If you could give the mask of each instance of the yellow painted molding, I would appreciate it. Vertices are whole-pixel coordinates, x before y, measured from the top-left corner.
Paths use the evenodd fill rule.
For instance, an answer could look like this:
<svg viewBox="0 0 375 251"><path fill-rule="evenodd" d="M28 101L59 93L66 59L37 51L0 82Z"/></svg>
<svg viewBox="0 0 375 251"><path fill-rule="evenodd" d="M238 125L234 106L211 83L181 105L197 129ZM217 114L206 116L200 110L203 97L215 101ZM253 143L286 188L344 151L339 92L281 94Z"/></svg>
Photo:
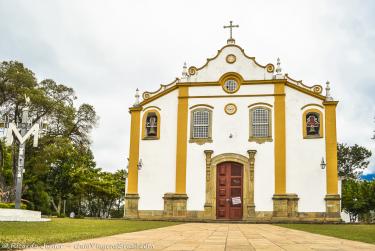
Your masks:
<svg viewBox="0 0 375 251"><path fill-rule="evenodd" d="M128 189L127 193L130 194L138 194L138 168L139 154L140 132L140 109L132 109L131 112L131 122L130 139L129 156L128 179Z"/></svg>
<svg viewBox="0 0 375 251"><path fill-rule="evenodd" d="M155 95L150 97L150 98L144 100L139 104L142 106L143 106L163 96L179 88L177 87L179 86L175 85Z"/></svg>
<svg viewBox="0 0 375 251"><path fill-rule="evenodd" d="M243 81L243 77L239 74L235 72L228 72L224 74L220 77L220 78L218 82L222 87L225 92L229 94L232 94L238 91ZM235 90L233 91L229 91L226 89L225 89L224 85L227 80L234 80L237 84L237 86Z"/></svg>
<svg viewBox="0 0 375 251"><path fill-rule="evenodd" d="M203 108L196 107L196 108L190 111L190 136L189 143L195 143L199 145L201 145L207 143L212 143L212 111L209 109L203 107ZM193 138L193 131L194 127L193 120L194 112L199 111L197 110L204 111L208 111L209 115L209 121L208 134L208 138Z"/></svg>
<svg viewBox="0 0 375 251"><path fill-rule="evenodd" d="M249 137L248 141L251 142L255 142L259 144L261 144L267 142L271 142L273 141L272 136L272 110L270 107L266 106L255 106L255 104L251 106L248 107L252 107L249 111ZM268 117L269 121L268 128L268 136L266 137L257 137L253 136L252 126L253 124L253 111L258 108L262 108L268 110ZM262 103L263 104L269 105L270 104Z"/></svg>
<svg viewBox="0 0 375 251"><path fill-rule="evenodd" d="M161 117L159 111L155 109L150 109L143 113L142 122L142 139L145 140L156 140L160 139L160 133ZM156 114L157 120L157 135L151 137L146 135L147 130L146 129L146 122L148 114L150 113L153 112Z"/></svg>
<svg viewBox="0 0 375 251"><path fill-rule="evenodd" d="M323 114L320 110L316 109L309 109L305 111L304 112L302 116L303 136L304 139L310 139L323 138L324 136L324 132L323 121L324 119ZM319 115L319 124L320 122L319 131L319 135L315 136L307 135L306 122L306 115L311 112L318 113Z"/></svg>
<svg viewBox="0 0 375 251"><path fill-rule="evenodd" d="M301 87L289 82L286 82L286 86L287 86L294 89L306 94L307 94L313 97L317 98L321 100L325 100L326 97L322 95L309 90Z"/></svg>
<svg viewBox="0 0 375 251"><path fill-rule="evenodd" d="M285 96L275 96L274 105L274 112L275 130L274 143L275 165L275 194L286 194L286 138L285 133L286 135L285 116ZM285 94L285 84L279 83L274 85L274 94Z"/></svg>
<svg viewBox="0 0 375 251"><path fill-rule="evenodd" d="M242 95L236 94L232 94L234 95L210 95L192 96L182 96L178 97L179 99L184 98L230 98L247 97L264 97L281 96L285 96L285 94L257 94L251 95L253 94L245 95L247 94Z"/></svg>
<svg viewBox="0 0 375 251"><path fill-rule="evenodd" d="M156 109L160 111L161 111L161 108L160 108L156 106L147 106L149 107L145 107L142 111L145 111L149 109Z"/></svg>
<svg viewBox="0 0 375 251"><path fill-rule="evenodd" d="M270 104L262 102L256 102L258 103L251 104L247 107L250 108L256 106L267 106L272 108L273 106Z"/></svg>
<svg viewBox="0 0 375 251"><path fill-rule="evenodd" d="M330 195L334 194L338 194L338 173L337 150L337 146L336 123L336 107L338 103L337 101L326 101L322 103L325 107L325 129L326 135L325 139L326 147L326 174L327 194Z"/></svg>
<svg viewBox="0 0 375 251"><path fill-rule="evenodd" d="M176 158L176 194L186 194L186 172L187 150L187 143L188 109L188 99L178 99L177 124L177 135ZM179 96L189 96L189 91L188 87L182 86L178 87L179 92Z"/></svg>
<svg viewBox="0 0 375 251"><path fill-rule="evenodd" d="M320 105L321 104L317 104L309 103L311 104L307 104L301 107L301 110L305 109L306 107L315 106L319 107L323 109L324 109L324 106Z"/></svg>
<svg viewBox="0 0 375 251"><path fill-rule="evenodd" d="M233 115L237 112L237 108L236 104L232 103L229 103L225 105L224 108L225 113L229 115ZM230 109L231 107L235 109L231 111L227 109Z"/></svg>
<svg viewBox="0 0 375 251"><path fill-rule="evenodd" d="M210 105L206 104L197 104L195 105L194 105L189 108L190 110L198 107L206 107L210 109L214 109L214 107Z"/></svg>

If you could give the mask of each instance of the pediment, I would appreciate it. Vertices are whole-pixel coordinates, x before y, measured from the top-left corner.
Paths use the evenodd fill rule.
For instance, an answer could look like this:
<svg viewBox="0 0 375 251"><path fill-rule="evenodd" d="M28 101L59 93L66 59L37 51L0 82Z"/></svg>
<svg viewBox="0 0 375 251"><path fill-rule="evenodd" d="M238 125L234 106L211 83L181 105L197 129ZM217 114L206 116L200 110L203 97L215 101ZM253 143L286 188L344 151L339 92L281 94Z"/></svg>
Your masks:
<svg viewBox="0 0 375 251"><path fill-rule="evenodd" d="M220 49L214 57L208 58L205 64L199 67L191 66L188 70L188 75L185 81L188 82L212 82L217 81L224 74L228 72L236 72L242 76L246 80L268 80L272 79L275 68L273 64L268 64L264 66L255 61L255 57L251 57L245 54L244 49L237 45L229 44Z"/></svg>

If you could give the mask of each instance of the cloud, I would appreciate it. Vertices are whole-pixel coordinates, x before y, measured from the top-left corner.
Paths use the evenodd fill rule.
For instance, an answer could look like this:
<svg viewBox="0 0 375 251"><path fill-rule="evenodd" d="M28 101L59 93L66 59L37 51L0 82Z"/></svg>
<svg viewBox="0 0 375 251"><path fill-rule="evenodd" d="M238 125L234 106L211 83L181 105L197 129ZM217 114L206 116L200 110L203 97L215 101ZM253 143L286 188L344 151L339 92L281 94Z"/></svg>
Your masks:
<svg viewBox="0 0 375 251"><path fill-rule="evenodd" d="M92 132L93 150L98 166L111 171L125 167L128 154L130 116L127 109L134 101L134 92L137 87L143 90L155 90L163 83L169 83L180 74L183 62L187 61L189 65L202 65L207 57L212 57L225 43L228 35L222 26L232 20L241 26L233 32L237 42L248 54L256 57L261 64L274 63L277 57L281 57L283 70L294 78L303 80L307 84L323 83L330 79L333 95L340 101L337 112L338 140L352 144L356 143L370 148L375 154L374 141L370 141L375 125L373 119L375 112L375 78L372 67L375 61L375 18L372 12L375 7L374 1L232 1L133 1L11 1L1 0L0 5L0 60L19 60L32 69L40 80L47 77L74 88L81 102L86 102L94 105L100 117L100 125ZM374 158L370 167L375 171Z"/></svg>

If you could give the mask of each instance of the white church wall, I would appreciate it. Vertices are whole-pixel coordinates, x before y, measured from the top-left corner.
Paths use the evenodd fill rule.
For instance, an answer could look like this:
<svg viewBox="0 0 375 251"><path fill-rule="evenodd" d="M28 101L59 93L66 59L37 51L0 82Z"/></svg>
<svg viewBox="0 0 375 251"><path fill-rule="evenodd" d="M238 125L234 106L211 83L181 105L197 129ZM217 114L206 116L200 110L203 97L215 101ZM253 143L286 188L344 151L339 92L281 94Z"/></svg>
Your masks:
<svg viewBox="0 0 375 251"><path fill-rule="evenodd" d="M255 162L254 180L255 184L254 195L256 210L261 211L272 211L272 197L274 190L274 142L268 142L260 144L252 142L248 142L249 134L249 105L258 102L264 102L273 105L274 101L274 97L229 97L227 98L197 98L189 99L189 107L198 104L208 104L214 107L212 115L212 136L213 142L200 145L193 143L188 143L187 154L187 180L188 210L203 210L205 201L205 159L204 150L214 150L213 157L223 153L236 153L248 156L247 150L253 149L257 151ZM224 93L221 87L217 86L209 90L205 88L190 88L189 95L207 95L207 92L212 93L216 87L223 95ZM233 115L226 114L224 110L224 106L229 103L235 103L237 107L237 112ZM269 93L269 85L256 85L252 86L260 91ZM188 122L189 128L188 133L188 139L190 136L190 109ZM228 138L231 133L233 138ZM241 86L240 90L243 88L248 86Z"/></svg>
<svg viewBox="0 0 375 251"><path fill-rule="evenodd" d="M274 85L272 84L253 84L251 85L241 85L240 89L234 94L232 95L258 95L269 94L273 95L274 93ZM195 86L197 87L193 87L189 88L189 96L204 96L223 95L227 95L229 94L225 92L221 86Z"/></svg>
<svg viewBox="0 0 375 251"><path fill-rule="evenodd" d="M231 72L236 72L240 74L246 80L259 80L272 79L273 74L266 71L266 69L259 66L253 60L248 58L244 56L242 52L238 47L234 46L224 48L215 60L210 61L207 66L202 69L198 71L196 75L190 77L187 81L196 82L204 82L217 81L224 73ZM236 61L232 64L228 64L226 61L226 56L233 53L236 57ZM202 65L197 65L198 68Z"/></svg>
<svg viewBox="0 0 375 251"><path fill-rule="evenodd" d="M178 92L179 91L175 90L147 104L144 108L151 106L157 106L162 110L159 111L161 119L160 128L160 140L142 140L142 134L140 141L140 151L139 158L142 159L143 167L139 172L139 183L138 181L140 199L139 202L139 210L163 210L164 204L163 197L166 192L175 192L176 156L176 142L177 133L176 124ZM141 112L141 130L142 128L142 117L145 112Z"/></svg>
<svg viewBox="0 0 375 251"><path fill-rule="evenodd" d="M295 193L299 196L298 209L301 212L325 212L325 202L324 198L326 194L326 169L322 170L320 166L322 157L325 157L325 138L311 139L303 139L303 131L302 116L304 111L311 108L318 109L324 114L324 109L314 106L307 107L301 110L304 105L311 104L317 104L322 105L322 101L318 99L295 90L286 86L286 175L286 188L288 193ZM324 123L324 116L322 120Z"/></svg>

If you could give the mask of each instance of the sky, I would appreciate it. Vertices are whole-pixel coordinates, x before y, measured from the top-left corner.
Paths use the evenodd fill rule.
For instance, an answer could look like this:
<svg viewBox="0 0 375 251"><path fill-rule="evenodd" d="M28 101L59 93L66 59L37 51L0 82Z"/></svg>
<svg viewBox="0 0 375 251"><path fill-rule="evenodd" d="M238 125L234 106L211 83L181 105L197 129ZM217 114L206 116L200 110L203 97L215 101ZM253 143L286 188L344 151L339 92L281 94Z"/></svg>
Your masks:
<svg viewBox="0 0 375 251"><path fill-rule="evenodd" d="M195 1L156 1L70 0L38 1L0 0L0 61L18 60L34 72L39 81L49 78L73 88L78 96L78 104L88 103L94 106L100 119L98 126L92 130L92 147L97 165L108 172L123 168L127 165L130 125L128 109L133 103L136 87L143 91L153 91L158 89L160 84L166 84L181 76L183 62L199 67L205 63L207 58L214 56L225 43L229 32L222 27L232 20L241 26L233 32L236 43L245 49L246 54L255 57L260 64L275 63L280 56L283 72L295 79L304 81L306 85L323 84L329 79L333 98L340 101L337 108L337 130L339 142L363 145L375 154L375 140L371 140L375 126L375 15L375 1L368 0L356 1L337 0L327 1L282 1L278 0L260 1ZM375 172L375 157L373 157L366 173Z"/></svg>

